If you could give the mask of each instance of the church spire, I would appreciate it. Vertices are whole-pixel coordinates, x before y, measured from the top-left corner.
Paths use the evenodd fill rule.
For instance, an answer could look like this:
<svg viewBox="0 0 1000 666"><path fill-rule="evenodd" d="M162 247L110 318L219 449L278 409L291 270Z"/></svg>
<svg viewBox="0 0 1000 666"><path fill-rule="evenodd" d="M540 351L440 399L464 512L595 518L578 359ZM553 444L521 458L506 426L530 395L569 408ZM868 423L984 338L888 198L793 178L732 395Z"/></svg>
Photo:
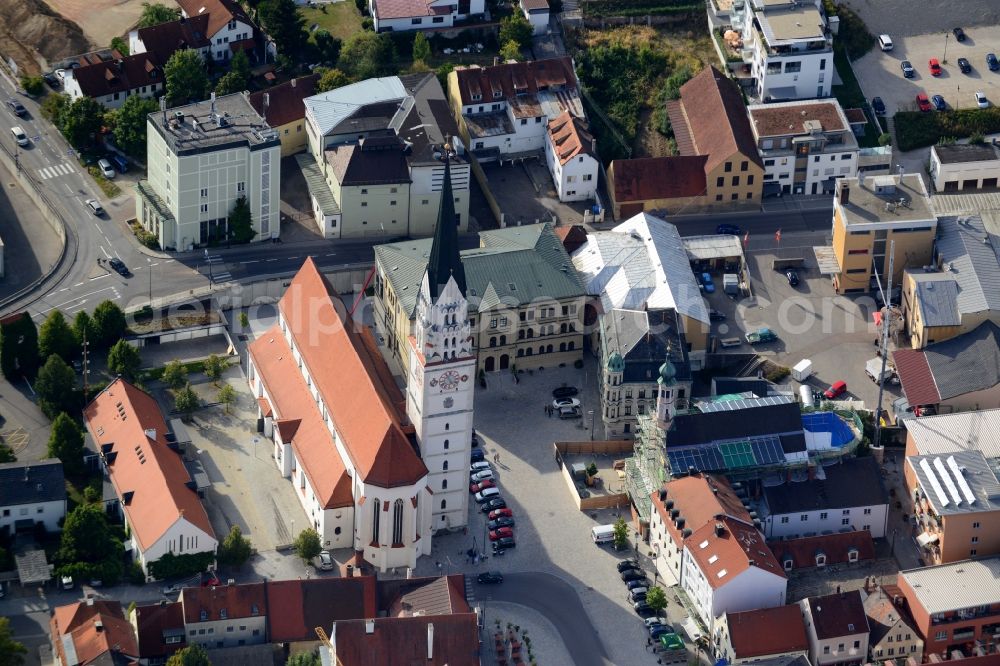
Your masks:
<svg viewBox="0 0 1000 666"><path fill-rule="evenodd" d="M464 269L460 256L458 241L458 226L454 204L450 171L450 145L446 144L444 148L444 156L445 170L441 196L441 202L427 270L428 285L431 299L437 299L450 277L454 278L463 297L466 292L466 281Z"/></svg>

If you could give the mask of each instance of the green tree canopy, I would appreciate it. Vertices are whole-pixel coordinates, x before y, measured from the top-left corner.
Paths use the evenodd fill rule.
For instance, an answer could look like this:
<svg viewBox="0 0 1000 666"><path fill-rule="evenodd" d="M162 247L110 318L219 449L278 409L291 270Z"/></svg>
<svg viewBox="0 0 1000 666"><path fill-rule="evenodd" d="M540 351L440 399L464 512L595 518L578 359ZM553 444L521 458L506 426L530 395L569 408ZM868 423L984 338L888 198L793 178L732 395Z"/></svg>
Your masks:
<svg viewBox="0 0 1000 666"><path fill-rule="evenodd" d="M39 76L21 76L20 81L22 87L28 95L35 96L42 94L44 91L44 79Z"/></svg>
<svg viewBox="0 0 1000 666"><path fill-rule="evenodd" d="M628 544L628 526L623 518L619 517L615 522L613 536L615 549L619 550L626 547Z"/></svg>
<svg viewBox="0 0 1000 666"><path fill-rule="evenodd" d="M4 444L0 444L0 463L15 462L16 460L16 456L13 451L8 445Z"/></svg>
<svg viewBox="0 0 1000 666"><path fill-rule="evenodd" d="M119 306L112 301L106 299L95 308L92 318L94 333L94 345L101 349L107 349L124 336L127 329L126 319L124 313Z"/></svg>
<svg viewBox="0 0 1000 666"><path fill-rule="evenodd" d="M419 61L428 62L432 55L432 50L429 42L423 32L417 32L413 39L412 58L415 61Z"/></svg>
<svg viewBox="0 0 1000 666"><path fill-rule="evenodd" d="M23 644L14 640L12 632L10 628L10 618L6 617L0 617L0 666L22 666L25 662L25 657L27 650Z"/></svg>
<svg viewBox="0 0 1000 666"><path fill-rule="evenodd" d="M111 40L110 47L118 51L121 55L126 56L130 55L130 52L128 44L122 37L116 36Z"/></svg>
<svg viewBox="0 0 1000 666"><path fill-rule="evenodd" d="M306 562L310 562L319 555L322 550L321 540L317 531L311 528L308 528L301 531L294 541L293 546L297 554Z"/></svg>
<svg viewBox="0 0 1000 666"><path fill-rule="evenodd" d="M138 28L149 27L176 20L180 18L180 10L158 3L143 2L143 10L137 25Z"/></svg>
<svg viewBox="0 0 1000 666"><path fill-rule="evenodd" d="M34 388L39 400L39 405L42 410L50 419L54 419L61 412L75 413L80 407L75 389L76 378L73 369L63 361L61 357L53 355L48 357L45 363L38 372L35 382Z"/></svg>
<svg viewBox="0 0 1000 666"><path fill-rule="evenodd" d="M113 134L116 145L127 154L134 157L145 157L146 153L147 127L147 116L158 109L158 103L153 99L145 98L138 95L131 95L114 113L114 125Z"/></svg>
<svg viewBox="0 0 1000 666"><path fill-rule="evenodd" d="M263 0L258 4L257 15L259 20L266 31L275 41L278 51L294 59L297 54L301 53L307 41L308 36L305 30L305 20L299 13L294 0Z"/></svg>
<svg viewBox="0 0 1000 666"><path fill-rule="evenodd" d="M233 525L230 532L219 547L218 558L221 563L238 567L243 565L252 555L252 546L249 540L242 535L241 528L237 525Z"/></svg>
<svg viewBox="0 0 1000 666"><path fill-rule="evenodd" d="M502 19L501 18L498 42L505 45L510 41L514 41L520 48L525 48L531 45L533 33L533 29L530 23L524 18L522 14L516 12Z"/></svg>
<svg viewBox="0 0 1000 666"><path fill-rule="evenodd" d="M285 662L285 666L321 666L322 661L318 653L314 651L312 652L300 652L293 655Z"/></svg>
<svg viewBox="0 0 1000 666"><path fill-rule="evenodd" d="M334 68L323 72L317 84L319 92L324 92L342 87L349 84L350 80L342 70Z"/></svg>
<svg viewBox="0 0 1000 666"><path fill-rule="evenodd" d="M313 33L313 40L316 46L318 58L322 63L332 66L337 63L342 46L342 41L334 37L327 31L321 29Z"/></svg>
<svg viewBox="0 0 1000 666"><path fill-rule="evenodd" d="M107 110L101 104L91 97L83 96L74 100L60 115L59 129L74 148L83 149L93 145L104 123L104 117Z"/></svg>
<svg viewBox="0 0 1000 666"><path fill-rule="evenodd" d="M121 376L129 382L134 382L138 374L141 363L141 358L138 349L123 339L119 339L111 348L108 354L107 363L108 368L111 373Z"/></svg>
<svg viewBox="0 0 1000 666"><path fill-rule="evenodd" d="M35 377L40 361L38 349L38 332L32 319L26 312L17 318L9 318L7 322L0 325L0 370L7 379L12 381L25 377L31 379Z"/></svg>
<svg viewBox="0 0 1000 666"><path fill-rule="evenodd" d="M192 645L182 649L170 656L166 663L166 666L212 666L205 649L199 645Z"/></svg>
<svg viewBox="0 0 1000 666"><path fill-rule="evenodd" d="M117 556L119 551L115 546L120 544L108 525L103 507L99 505L79 505L68 514L65 520L57 557L60 562L69 564L81 562L93 564L99 564L111 557Z"/></svg>
<svg viewBox="0 0 1000 666"><path fill-rule="evenodd" d="M178 360L173 360L166 364L161 378L164 383L172 389L178 389L184 386L187 382L188 372L186 366Z"/></svg>
<svg viewBox="0 0 1000 666"><path fill-rule="evenodd" d="M60 356L63 360L70 361L79 355L80 349L77 337L60 310L52 310L41 326L38 339L39 354L43 357L47 357L53 354Z"/></svg>
<svg viewBox="0 0 1000 666"><path fill-rule="evenodd" d="M201 405L200 399L188 383L175 394L175 409L182 414L185 419L189 418Z"/></svg>
<svg viewBox="0 0 1000 666"><path fill-rule="evenodd" d="M393 74L396 67L396 53L394 45L388 34L364 31L354 33L343 46L338 63L339 68L355 80L360 80Z"/></svg>
<svg viewBox="0 0 1000 666"><path fill-rule="evenodd" d="M504 62L512 60L518 61L522 59L521 50L520 46L514 40L510 40L504 43L499 52L500 57Z"/></svg>
<svg viewBox="0 0 1000 666"><path fill-rule="evenodd" d="M95 332L95 327L92 319L88 312L81 310L76 314L73 324L73 331L76 337L78 343L82 345L85 339L90 344L95 344L99 336Z"/></svg>
<svg viewBox="0 0 1000 666"><path fill-rule="evenodd" d="M228 358L212 354L204 362L204 372L206 376L214 382L218 382L221 378L226 369L230 368L230 362Z"/></svg>
<svg viewBox="0 0 1000 666"><path fill-rule="evenodd" d="M646 600L651 609L657 613L659 613L666 609L667 605L667 598L663 587L655 586L648 590Z"/></svg>
<svg viewBox="0 0 1000 666"><path fill-rule="evenodd" d="M208 96L209 82L204 63L197 51L190 49L183 49L175 52L169 59L164 69L167 104L171 107L204 100Z"/></svg>
<svg viewBox="0 0 1000 666"><path fill-rule="evenodd" d="M83 457L85 453L84 432L66 412L59 414L53 422L47 450L48 457L54 457L62 461L65 472L72 476L77 476L83 473L84 469Z"/></svg>
<svg viewBox="0 0 1000 666"><path fill-rule="evenodd" d="M248 58L244 50L240 50L233 57L230 63L230 69L219 81L216 86L215 92L219 95L229 94L243 91L247 89L250 77L250 66Z"/></svg>
<svg viewBox="0 0 1000 666"><path fill-rule="evenodd" d="M41 111L42 115L57 127L61 126L62 117L66 110L70 106L71 100L67 94L63 93L51 93L44 98L41 107Z"/></svg>
<svg viewBox="0 0 1000 666"><path fill-rule="evenodd" d="M225 406L225 410L227 414L230 412L230 406L236 402L237 396L235 389L230 384L226 383L218 390L217 397L218 401Z"/></svg>
<svg viewBox="0 0 1000 666"><path fill-rule="evenodd" d="M248 243L256 236L257 232L253 229L251 212L249 204L245 196L241 196L236 199L228 218L228 233L232 242L239 243Z"/></svg>

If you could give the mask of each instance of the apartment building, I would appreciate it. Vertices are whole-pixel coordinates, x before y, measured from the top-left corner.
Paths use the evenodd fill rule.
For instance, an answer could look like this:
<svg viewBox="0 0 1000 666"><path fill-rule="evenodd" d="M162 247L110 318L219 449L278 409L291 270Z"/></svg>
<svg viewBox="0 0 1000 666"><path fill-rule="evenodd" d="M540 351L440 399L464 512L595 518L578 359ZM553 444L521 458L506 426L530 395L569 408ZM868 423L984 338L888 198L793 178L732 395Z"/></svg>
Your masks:
<svg viewBox="0 0 1000 666"><path fill-rule="evenodd" d="M63 91L73 100L88 96L111 110L121 106L128 97L136 95L146 98L151 98L163 92L165 88L165 81L162 66L166 63L159 63L146 54L138 53L94 62L65 70L63 82Z"/></svg>
<svg viewBox="0 0 1000 666"><path fill-rule="evenodd" d="M212 649L261 644L267 641L266 604L265 583L248 583L246 584L205 587L187 587L182 590L179 599L184 611L183 619L187 645L200 645L208 649Z"/></svg>
<svg viewBox="0 0 1000 666"><path fill-rule="evenodd" d="M836 178L857 176L859 146L844 111L836 99L827 99L750 105L747 111L764 167L764 194L833 194Z"/></svg>
<svg viewBox="0 0 1000 666"><path fill-rule="evenodd" d="M733 666L765 662L770 666L784 666L799 657L808 656L809 644L802 615L798 605L792 604L724 614L713 638L716 658L725 660Z"/></svg>
<svg viewBox="0 0 1000 666"><path fill-rule="evenodd" d="M34 462L20 462L0 463L0 532L7 531L11 534L33 531L40 522L48 532L58 532L66 513L66 490L62 462L52 457Z"/></svg>
<svg viewBox="0 0 1000 666"><path fill-rule="evenodd" d="M855 590L816 597L809 597L799 602L809 641L809 663L815 666L826 666L832 664L841 664L847 666L859 666L867 661L870 630L861 592Z"/></svg>
<svg viewBox="0 0 1000 666"><path fill-rule="evenodd" d="M870 628L869 655L872 660L901 659L912 658L919 662L923 658L924 642L911 617L905 600L899 586L886 584L879 587L865 596L864 605Z"/></svg>
<svg viewBox="0 0 1000 666"><path fill-rule="evenodd" d="M1000 173L1000 148L994 143L974 144L935 145L931 147L930 162L930 177L936 192L966 192L983 189L997 189Z"/></svg>
<svg viewBox="0 0 1000 666"><path fill-rule="evenodd" d="M832 250L838 265L832 281L838 294L868 292L875 265L880 277L884 281L888 272L890 243L895 242L893 284L899 284L906 269L930 264L937 225L937 218L930 206L926 189L919 173L870 177L840 178L836 184L832 230Z"/></svg>
<svg viewBox="0 0 1000 666"><path fill-rule="evenodd" d="M596 196L600 164L596 151L596 141L590 131L586 121L565 111L557 117L549 121L545 144L545 159L554 182L559 200L564 202L594 200Z"/></svg>
<svg viewBox="0 0 1000 666"><path fill-rule="evenodd" d="M374 31L379 32L401 32L419 30L434 30L450 28L477 15L482 15L485 11L485 0L408 0L368 0L368 9L374 23Z"/></svg>
<svg viewBox="0 0 1000 666"><path fill-rule="evenodd" d="M229 233L228 218L238 198L245 198L250 208L255 243L279 237L280 162L281 145L279 136L254 109L244 92L218 97L212 92L212 99L150 114L147 119L147 147L148 179L138 181L136 188L136 217L145 230L156 237L161 248L182 251L226 239Z"/></svg>

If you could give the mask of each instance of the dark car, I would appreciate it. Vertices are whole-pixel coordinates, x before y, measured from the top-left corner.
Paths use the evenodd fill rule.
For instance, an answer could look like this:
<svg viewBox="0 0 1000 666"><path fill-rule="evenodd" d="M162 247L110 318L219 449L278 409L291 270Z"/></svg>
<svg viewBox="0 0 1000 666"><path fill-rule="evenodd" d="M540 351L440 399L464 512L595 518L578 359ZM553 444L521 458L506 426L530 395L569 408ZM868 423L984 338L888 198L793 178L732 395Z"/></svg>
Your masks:
<svg viewBox="0 0 1000 666"><path fill-rule="evenodd" d="M886 114L886 109L885 105L883 101L880 97L874 97L872 100L872 107L876 115L883 116Z"/></svg>
<svg viewBox="0 0 1000 666"><path fill-rule="evenodd" d="M552 391L552 396L557 399L562 398L566 398L575 396L580 392L576 387L568 386L562 386Z"/></svg>
<svg viewBox="0 0 1000 666"><path fill-rule="evenodd" d="M994 53L988 53L986 56L986 62L990 70L993 71L1000 69L1000 61Z"/></svg>
<svg viewBox="0 0 1000 666"><path fill-rule="evenodd" d="M717 311L713 309L709 309L709 315L710 321L723 321L727 318L725 314L721 312Z"/></svg>
<svg viewBox="0 0 1000 666"><path fill-rule="evenodd" d="M126 277L130 275L130 271L127 267L119 258L116 257L109 260L109 264L113 270L114 270L122 276Z"/></svg>
<svg viewBox="0 0 1000 666"><path fill-rule="evenodd" d="M503 575L499 572L494 571L480 574L477 577L477 582L481 584L498 584L503 582Z"/></svg>
<svg viewBox="0 0 1000 666"><path fill-rule="evenodd" d="M619 573L624 572L630 570L641 570L640 565L636 561L632 560L625 560L617 563L617 569Z"/></svg>
<svg viewBox="0 0 1000 666"><path fill-rule="evenodd" d="M621 573L621 578L623 582L627 582L639 580L647 580L646 575L641 571L629 569Z"/></svg>
<svg viewBox="0 0 1000 666"><path fill-rule="evenodd" d="M661 624L653 625L649 628L650 637L656 640L662 635L673 632L673 628L669 626Z"/></svg>
<svg viewBox="0 0 1000 666"><path fill-rule="evenodd" d="M944 111L947 109L947 105L942 95L934 95L931 97L931 101L937 111Z"/></svg>
<svg viewBox="0 0 1000 666"><path fill-rule="evenodd" d="M514 537L507 536L505 537L501 537L493 542L495 548L500 549L505 549L514 548L516 544Z"/></svg>
<svg viewBox="0 0 1000 666"><path fill-rule="evenodd" d="M626 582L626 587L629 591L637 588L646 586L646 580L634 580Z"/></svg>
<svg viewBox="0 0 1000 666"><path fill-rule="evenodd" d="M902 71L905 78L913 78L916 72L915 68L912 66L911 62L907 60L903 60L900 65Z"/></svg>
<svg viewBox="0 0 1000 666"><path fill-rule="evenodd" d="M955 27L952 31L957 41L962 42L966 41L966 35L961 27Z"/></svg>
<svg viewBox="0 0 1000 666"><path fill-rule="evenodd" d="M716 233L720 235L740 235L741 231L739 227L735 225L731 224L719 224L716 229Z"/></svg>
<svg viewBox="0 0 1000 666"><path fill-rule="evenodd" d="M482 449L474 448L471 452L471 462L477 462L485 460L485 453Z"/></svg>
<svg viewBox="0 0 1000 666"><path fill-rule="evenodd" d="M48 84L50 88L55 89L60 89L62 86L60 79L53 73L46 73L42 75L43 80Z"/></svg>
<svg viewBox="0 0 1000 666"><path fill-rule="evenodd" d="M798 275L796 271L792 269L787 269L785 272L785 276L790 286L794 287L798 285L800 281Z"/></svg>
<svg viewBox="0 0 1000 666"><path fill-rule="evenodd" d="M488 522L487 526L490 531L496 530L500 528L510 528L514 526L515 522L513 518L503 517Z"/></svg>
<svg viewBox="0 0 1000 666"><path fill-rule="evenodd" d="M18 100L14 99L10 99L7 101L7 105L15 115L19 117L23 116L26 112L25 108Z"/></svg>
<svg viewBox="0 0 1000 666"><path fill-rule="evenodd" d="M957 63L962 73L967 74L971 72L972 68L971 64L968 59L962 57L957 60Z"/></svg>
<svg viewBox="0 0 1000 666"><path fill-rule="evenodd" d="M648 617L652 616L656 614L654 610L650 607L648 603L644 601L638 601L633 605L634 611L641 617Z"/></svg>
<svg viewBox="0 0 1000 666"><path fill-rule="evenodd" d="M488 513L494 510L506 508L506 501L502 498L494 498L483 503L481 510L484 513Z"/></svg>

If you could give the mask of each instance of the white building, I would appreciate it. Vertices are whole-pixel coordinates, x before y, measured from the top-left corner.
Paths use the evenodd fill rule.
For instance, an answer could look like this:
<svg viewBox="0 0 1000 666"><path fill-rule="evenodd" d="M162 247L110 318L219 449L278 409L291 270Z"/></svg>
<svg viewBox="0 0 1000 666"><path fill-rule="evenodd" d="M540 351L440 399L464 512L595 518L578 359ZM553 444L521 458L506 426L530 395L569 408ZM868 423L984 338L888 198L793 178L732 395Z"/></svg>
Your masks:
<svg viewBox="0 0 1000 666"><path fill-rule="evenodd" d="M860 146L837 99L826 100L812 100L752 105L748 107L750 123L765 170L764 181L765 194L833 194L836 178L857 176Z"/></svg>
<svg viewBox="0 0 1000 666"><path fill-rule="evenodd" d="M162 92L165 86L164 75L160 64L147 54L135 54L116 59L101 60L65 70L63 82L63 91L73 100L88 96L109 109L115 109L121 106L128 97L136 95L147 98L151 98Z"/></svg>
<svg viewBox="0 0 1000 666"><path fill-rule="evenodd" d="M227 62L237 50L253 51L255 47L255 26L238 2L234 0L177 0L183 18L190 19L207 14L209 18L205 34L211 44L209 52L213 61Z"/></svg>
<svg viewBox="0 0 1000 666"><path fill-rule="evenodd" d="M210 19L208 14L203 13L189 18L184 18L152 26L134 29L129 34L129 54L148 54L164 66L172 54L180 49L194 49L207 61L212 53L212 41L208 34Z"/></svg>
<svg viewBox="0 0 1000 666"><path fill-rule="evenodd" d="M280 139L252 106L243 92L216 98L213 92L210 100L153 113L147 118L147 148L148 180L139 180L136 189L136 216L145 230L155 235L161 248L185 251L212 241L224 240L230 234L228 219L237 200L245 197L250 209L255 243L270 240L279 236L280 162Z"/></svg>
<svg viewBox="0 0 1000 666"><path fill-rule="evenodd" d="M859 665L868 661L869 625L860 590L854 590L820 597L811 597L799 601L809 641L809 663L815 666L827 666L831 664L841 664L847 666Z"/></svg>
<svg viewBox="0 0 1000 666"><path fill-rule="evenodd" d="M983 144L932 145L930 160L930 175L936 192L950 192L997 188L1000 171L1000 149L992 143Z"/></svg>
<svg viewBox="0 0 1000 666"><path fill-rule="evenodd" d="M37 523L42 523L50 533L61 530L60 521L66 516L66 490L62 463L57 459L44 459L36 462L13 462L0 464L0 533L7 531L11 534L24 531L32 533Z"/></svg>
<svg viewBox="0 0 1000 666"><path fill-rule="evenodd" d="M525 18L532 26L534 35L541 35L546 33L549 29L550 9L548 0L519 0L519 5L522 13Z"/></svg>
<svg viewBox="0 0 1000 666"><path fill-rule="evenodd" d="M126 548L149 577L149 565L169 553L176 555L215 552L218 543L211 525L179 452L167 438L167 426L153 397L118 377L84 409L84 420L89 433L98 448L105 472L114 487L129 536Z"/></svg>
<svg viewBox="0 0 1000 666"><path fill-rule="evenodd" d="M764 498L766 507L762 516L763 530L768 539L808 537L825 533L868 530L873 538L885 538L888 515L888 497L876 460L871 457L845 459L833 465L811 469L809 479L801 482L790 481L778 486L764 487Z"/></svg>
<svg viewBox="0 0 1000 666"><path fill-rule="evenodd" d="M555 185L559 200L565 202L595 200L598 182L599 163L596 151L596 141L590 132L585 120L565 112L548 122L544 145L546 162Z"/></svg>
<svg viewBox="0 0 1000 666"><path fill-rule="evenodd" d="M368 0L369 10L374 22L375 32L394 32L449 28L462 21L485 12L485 0L419 0Z"/></svg>
<svg viewBox="0 0 1000 666"><path fill-rule="evenodd" d="M726 614L718 624L713 639L716 659L724 659L733 666L765 662L770 666L782 666L808 654L809 644L802 615L798 605L793 604Z"/></svg>

